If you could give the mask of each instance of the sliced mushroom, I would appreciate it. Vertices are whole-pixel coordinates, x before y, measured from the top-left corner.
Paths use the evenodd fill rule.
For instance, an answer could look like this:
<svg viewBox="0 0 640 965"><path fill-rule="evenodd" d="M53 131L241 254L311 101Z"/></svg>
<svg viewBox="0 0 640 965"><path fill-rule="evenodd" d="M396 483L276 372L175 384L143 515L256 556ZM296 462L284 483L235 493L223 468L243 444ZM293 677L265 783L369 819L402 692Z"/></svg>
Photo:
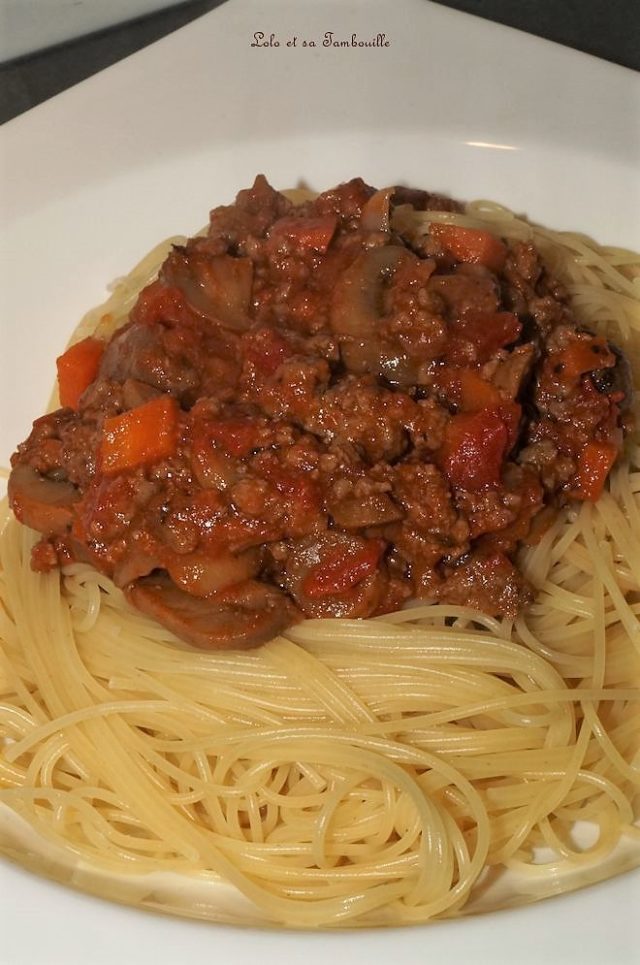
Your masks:
<svg viewBox="0 0 640 965"><path fill-rule="evenodd" d="M238 479L239 475L238 462L226 453L215 447L203 436L196 435L192 441L191 467L198 483L203 489L217 489L223 491L232 486Z"/></svg>
<svg viewBox="0 0 640 965"><path fill-rule="evenodd" d="M122 588L140 578L148 575L158 568L162 567L163 563L159 555L154 554L145 548L134 543L133 547L129 547L125 556L115 565L113 573L113 580L117 587Z"/></svg>
<svg viewBox="0 0 640 965"><path fill-rule="evenodd" d="M390 229L390 201L395 189L393 187L379 190L368 200L362 209L360 223L361 228L366 231L373 232L381 232L388 233Z"/></svg>
<svg viewBox="0 0 640 965"><path fill-rule="evenodd" d="M503 359L499 361L491 378L493 385L504 392L507 397L515 400L526 381L535 360L535 349L533 345L519 345Z"/></svg>
<svg viewBox="0 0 640 965"><path fill-rule="evenodd" d="M153 326L137 323L129 323L119 330L109 342L102 358L100 373L101 378L125 383L129 396L144 398L145 387L180 397L196 389L200 377L191 361L186 356L180 357L174 352L170 352L165 341L166 335L163 326ZM148 398L153 397L153 392L147 392Z"/></svg>
<svg viewBox="0 0 640 965"><path fill-rule="evenodd" d="M363 497L350 494L340 499L329 499L327 503L328 510L337 525L346 529L358 529L396 522L403 518L404 512L387 494L375 492Z"/></svg>
<svg viewBox="0 0 640 965"><path fill-rule="evenodd" d="M205 252L176 247L169 256L162 269L162 276L169 284L177 286L182 290L189 305L195 312L207 319L237 331L245 331L250 325L249 315L253 278L253 264L251 259L226 255L211 256Z"/></svg>
<svg viewBox="0 0 640 965"><path fill-rule="evenodd" d="M186 642L203 649L242 649L254 647L271 639L299 618L297 611L279 590L256 581L249 581L208 599L196 597L178 588L166 574L154 574L135 581L124 592L132 605L164 626Z"/></svg>
<svg viewBox="0 0 640 965"><path fill-rule="evenodd" d="M160 394L160 390L153 386L135 379L126 379L123 384L122 398L125 409L132 409L148 402Z"/></svg>
<svg viewBox="0 0 640 965"><path fill-rule="evenodd" d="M379 561L383 544L378 540L367 540L358 536L330 531L318 536L309 536L292 545L285 567L284 584L303 614L308 617L329 617L364 618L374 613L380 602L387 584L386 568L380 568Z"/></svg>
<svg viewBox="0 0 640 965"><path fill-rule="evenodd" d="M398 353L386 352L381 333L383 292L385 286L399 267L408 260L416 257L406 249L392 244L363 251L339 279L333 294L330 318L331 327L340 340L340 349L343 361L349 370L358 374L370 374L388 377L390 382L401 382L402 366L403 359L398 358Z"/></svg>
<svg viewBox="0 0 640 965"><path fill-rule="evenodd" d="M262 555L258 547L254 547L236 555L224 550L214 554L201 549L184 555L176 555L165 564L169 574L175 583L191 595L199 597L208 597L231 586L240 584L255 576L260 567Z"/></svg>
<svg viewBox="0 0 640 965"><path fill-rule="evenodd" d="M10 505L19 521L46 536L61 535L70 527L73 517L73 505L80 498L76 489L70 482L53 480L42 475L30 466L25 464L18 464L13 469L8 480L8 496Z"/></svg>
<svg viewBox="0 0 640 965"><path fill-rule="evenodd" d="M464 212L464 207L461 203L441 195L430 193L420 189L415 189L402 186L395 186L392 202L394 206L409 205L418 211L439 211Z"/></svg>

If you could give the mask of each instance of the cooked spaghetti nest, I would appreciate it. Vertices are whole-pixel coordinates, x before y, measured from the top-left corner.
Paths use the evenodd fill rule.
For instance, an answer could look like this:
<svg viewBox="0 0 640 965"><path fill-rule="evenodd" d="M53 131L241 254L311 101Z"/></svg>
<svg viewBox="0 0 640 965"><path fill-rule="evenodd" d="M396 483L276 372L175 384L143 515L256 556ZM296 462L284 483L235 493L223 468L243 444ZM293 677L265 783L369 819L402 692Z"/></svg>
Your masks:
<svg viewBox="0 0 640 965"><path fill-rule="evenodd" d="M602 500L567 511L520 562L537 592L535 604L512 624L451 606L421 606L369 621L304 621L257 651L208 653L189 649L128 605L107 577L77 563L48 576L32 572L28 561L35 536L7 516L0 547L0 849L41 872L117 900L213 920L267 922L299 927L412 923L527 901L569 890L640 864L640 443L636 433L627 440L625 463L615 469ZM470 203L464 215L398 209L395 217L421 231L434 219L490 229L509 239L531 240L570 291L576 313L585 324L616 339L640 372L640 257L626 250L600 247L580 235L538 228L492 202ZM156 248L77 329L77 339L94 330L107 334L123 323L140 289L155 275L171 242Z"/></svg>

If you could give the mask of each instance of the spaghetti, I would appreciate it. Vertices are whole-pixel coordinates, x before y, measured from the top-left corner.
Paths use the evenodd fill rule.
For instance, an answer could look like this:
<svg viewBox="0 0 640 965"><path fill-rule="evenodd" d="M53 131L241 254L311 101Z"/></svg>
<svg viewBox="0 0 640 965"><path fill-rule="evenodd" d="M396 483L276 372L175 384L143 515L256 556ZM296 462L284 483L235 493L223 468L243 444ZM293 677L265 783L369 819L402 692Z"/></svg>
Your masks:
<svg viewBox="0 0 640 965"><path fill-rule="evenodd" d="M194 652L128 605L109 579L81 563L47 575L32 572L28 562L35 535L7 519L2 536L0 635L0 849L11 857L70 883L114 899L212 920L261 921L300 927L414 923L538 898L609 876L640 863L640 622L640 444L634 435L601 500L566 512L520 562L537 593L534 604L514 621L500 621L450 605L411 608L374 620L306 620L255 652ZM587 325L620 340L638 372L640 261L628 251L600 248L581 236L535 228L494 203L470 203L464 215L447 212L412 213L415 230L424 231L432 219L488 228L503 238L531 239L569 289L576 309ZM82 322L79 337L97 325L119 327L138 291L153 276L168 249L162 248L117 287L110 301Z"/></svg>

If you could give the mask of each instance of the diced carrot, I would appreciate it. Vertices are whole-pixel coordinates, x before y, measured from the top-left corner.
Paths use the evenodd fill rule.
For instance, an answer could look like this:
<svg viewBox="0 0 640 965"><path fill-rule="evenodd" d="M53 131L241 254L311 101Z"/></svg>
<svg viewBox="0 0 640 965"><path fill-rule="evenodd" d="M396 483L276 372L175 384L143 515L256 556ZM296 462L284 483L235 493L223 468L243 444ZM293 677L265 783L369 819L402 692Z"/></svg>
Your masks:
<svg viewBox="0 0 640 965"><path fill-rule="evenodd" d="M176 400L168 396L160 396L122 414L105 420L100 449L100 468L103 474L112 475L142 465L150 464L172 455L176 450L178 438L178 406Z"/></svg>
<svg viewBox="0 0 640 965"><path fill-rule="evenodd" d="M62 406L77 410L81 396L97 376L104 349L104 343L96 338L88 337L73 345L62 355L56 360L60 400Z"/></svg>
<svg viewBox="0 0 640 965"><path fill-rule="evenodd" d="M509 429L500 411L495 409L485 409L479 412L462 414L452 417L446 428L443 443L438 453L438 461L441 469L454 487L476 492L488 486L497 486L500 482L502 464L509 445Z"/></svg>
<svg viewBox="0 0 640 965"><path fill-rule="evenodd" d="M495 407L500 401L500 396L498 390L491 384L485 381L474 373L468 372L463 379L461 383L461 395L462 411L467 412L477 412L483 409Z"/></svg>
<svg viewBox="0 0 640 965"><path fill-rule="evenodd" d="M574 380L580 377L584 373L611 366L615 364L615 358L609 349L606 339L597 337L574 339L560 352L560 362L563 366L559 376L564 380Z"/></svg>
<svg viewBox="0 0 640 965"><path fill-rule="evenodd" d="M335 232L337 225L337 217L332 215L313 217L292 217L282 218L273 225L269 237L277 243L284 238L288 239L298 248L309 249L322 253L326 252Z"/></svg>
<svg viewBox="0 0 640 965"><path fill-rule="evenodd" d="M498 390L490 383L484 380L476 370L467 368L445 368L444 372L436 380L437 387L446 395L448 401L456 405L461 412L476 412L486 408L494 408L501 404L502 399Z"/></svg>
<svg viewBox="0 0 640 965"><path fill-rule="evenodd" d="M435 222L430 227L430 235L437 240L444 249L460 262L483 265L496 272L503 268L507 254L507 248L503 242L488 231Z"/></svg>
<svg viewBox="0 0 640 965"><path fill-rule="evenodd" d="M384 547L383 540L370 540L357 552L346 553L340 550L324 559L310 570L303 581L302 593L312 599L316 599L346 592L356 586L375 571Z"/></svg>
<svg viewBox="0 0 640 965"><path fill-rule="evenodd" d="M594 502L600 498L608 475L617 457L618 449L614 444L605 442L591 441L585 445L578 459L578 466L575 481L576 487L572 493L575 499Z"/></svg>

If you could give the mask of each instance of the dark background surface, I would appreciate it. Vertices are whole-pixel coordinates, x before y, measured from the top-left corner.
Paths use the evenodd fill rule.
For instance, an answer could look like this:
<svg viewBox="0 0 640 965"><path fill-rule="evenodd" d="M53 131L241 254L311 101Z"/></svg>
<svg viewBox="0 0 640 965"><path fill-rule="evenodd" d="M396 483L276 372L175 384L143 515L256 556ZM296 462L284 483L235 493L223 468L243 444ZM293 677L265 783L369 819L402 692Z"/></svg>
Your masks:
<svg viewBox="0 0 640 965"><path fill-rule="evenodd" d="M182 5L0 65L0 123L6 121L215 8L225 0L192 0ZM568 46L635 70L640 70L640 0L435 0L445 6L483 17Z"/></svg>

